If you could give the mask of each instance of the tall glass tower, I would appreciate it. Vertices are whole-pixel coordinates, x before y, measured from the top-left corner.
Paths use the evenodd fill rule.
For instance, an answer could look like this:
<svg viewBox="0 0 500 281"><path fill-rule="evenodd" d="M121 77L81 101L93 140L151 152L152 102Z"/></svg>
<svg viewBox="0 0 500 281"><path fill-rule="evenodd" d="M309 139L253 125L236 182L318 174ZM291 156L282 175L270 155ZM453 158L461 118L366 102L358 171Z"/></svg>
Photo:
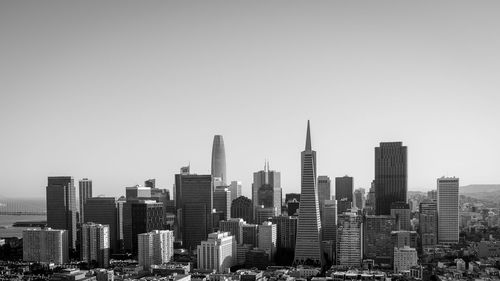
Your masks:
<svg viewBox="0 0 500 281"><path fill-rule="evenodd" d="M212 177L216 178L217 177L221 179L222 185L226 185L227 174L226 173L226 160L224 142L222 135L215 135L213 142L212 154L211 171Z"/></svg>
<svg viewBox="0 0 500 281"><path fill-rule="evenodd" d="M297 235L295 252L294 265L309 265L320 266L323 264L321 250L321 225L318 198L318 192L316 182L316 152L312 150L311 146L310 125L308 120L307 130L305 150L301 154L301 191L299 213Z"/></svg>

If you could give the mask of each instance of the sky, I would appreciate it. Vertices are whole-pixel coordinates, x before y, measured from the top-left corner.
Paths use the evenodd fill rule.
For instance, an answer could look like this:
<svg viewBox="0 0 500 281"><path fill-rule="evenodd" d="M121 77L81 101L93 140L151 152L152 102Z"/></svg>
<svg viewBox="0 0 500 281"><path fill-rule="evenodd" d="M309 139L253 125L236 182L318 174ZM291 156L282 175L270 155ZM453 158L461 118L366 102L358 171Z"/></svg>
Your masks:
<svg viewBox="0 0 500 281"><path fill-rule="evenodd" d="M94 195L121 196L125 187L140 184L148 178L157 178L157 186L171 189L179 167L190 164L193 173L209 174L213 136L221 133L225 142L228 179L243 181L243 194L249 196L253 172L263 169L265 160L269 160L271 169L280 171L284 192L300 192L300 152L304 149L307 119L311 122L312 144L317 153L318 174L333 177L353 175L355 188L368 188L374 176L374 148L382 141L402 141L408 148L408 190L429 190L436 187L436 177L459 176L461 185L500 183L500 22L498 1L133 1L0 1L0 197L44 197L48 176L69 175L77 180L85 177L93 180Z"/></svg>

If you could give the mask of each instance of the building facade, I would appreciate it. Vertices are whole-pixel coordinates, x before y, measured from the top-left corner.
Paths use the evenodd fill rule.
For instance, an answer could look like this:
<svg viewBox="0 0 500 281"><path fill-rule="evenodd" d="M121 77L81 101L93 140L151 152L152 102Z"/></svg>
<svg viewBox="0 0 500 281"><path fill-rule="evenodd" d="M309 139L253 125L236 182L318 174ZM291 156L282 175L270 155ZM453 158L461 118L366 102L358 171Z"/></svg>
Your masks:
<svg viewBox="0 0 500 281"><path fill-rule="evenodd" d="M77 219L76 215L77 213L75 187L73 178L64 176L62 177L48 177L48 184L46 188L46 194L47 226L54 229L67 230L69 248L76 249L77 231L77 225L76 227Z"/></svg>
<svg viewBox="0 0 500 281"><path fill-rule="evenodd" d="M69 262L68 249L68 232L65 230L58 230L49 228L37 230L33 229L23 231L23 261L31 262L63 264Z"/></svg>
<svg viewBox="0 0 500 281"><path fill-rule="evenodd" d="M221 178L221 185L226 185L227 176L226 171L226 159L224 141L222 135L215 135L213 140L212 155L211 170L211 174L213 178Z"/></svg>
<svg viewBox="0 0 500 281"><path fill-rule="evenodd" d="M83 178L83 179L79 181L79 199L78 197L79 203L79 222L82 223L84 222L84 206L88 198L92 197L92 181L87 178Z"/></svg>
<svg viewBox="0 0 500 281"><path fill-rule="evenodd" d="M107 268L109 264L110 254L110 229L108 225L96 224L91 222L89 223L83 223L81 230L81 259L89 265L94 264L101 268Z"/></svg>
<svg viewBox="0 0 500 281"><path fill-rule="evenodd" d="M207 270L215 270L219 273L226 273L236 262L236 242L234 237L227 232L216 232L214 233L210 233L207 240L202 242L197 248L197 261L198 269Z"/></svg>
<svg viewBox="0 0 500 281"><path fill-rule="evenodd" d="M443 244L457 244L459 241L459 179L454 177L450 178L442 177L442 178L437 179L437 197L438 219L438 243Z"/></svg>
<svg viewBox="0 0 500 281"><path fill-rule="evenodd" d="M143 267L146 271L148 269L153 265L158 265L170 262L172 260L174 252L173 248L174 236L172 231L168 230L155 230L146 233L142 233L138 235L138 257L139 265Z"/></svg>
<svg viewBox="0 0 500 281"><path fill-rule="evenodd" d="M362 236L363 238L362 217L356 214L347 212L342 214L338 218L337 241L337 251L336 255L337 259L337 265L351 267L360 267L362 260L363 243Z"/></svg>

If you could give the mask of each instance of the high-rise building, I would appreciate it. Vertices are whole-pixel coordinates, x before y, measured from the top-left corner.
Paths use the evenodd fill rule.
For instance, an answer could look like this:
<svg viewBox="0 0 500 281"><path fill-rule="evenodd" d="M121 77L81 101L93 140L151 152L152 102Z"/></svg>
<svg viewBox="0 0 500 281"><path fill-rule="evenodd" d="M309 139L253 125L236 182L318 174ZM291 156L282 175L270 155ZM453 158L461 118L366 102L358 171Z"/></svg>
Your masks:
<svg viewBox="0 0 500 281"><path fill-rule="evenodd" d="M79 222L82 223L84 222L84 207L85 203L88 198L92 197L92 180L86 179L88 178L83 178L83 179L79 181Z"/></svg>
<svg viewBox="0 0 500 281"><path fill-rule="evenodd" d="M411 230L411 213L410 208L408 203L404 202L393 202L391 205L390 215L396 219L396 222L397 230Z"/></svg>
<svg viewBox="0 0 500 281"><path fill-rule="evenodd" d="M305 150L301 154L301 192L299 216L297 232L297 237L294 261L294 265L322 265L321 238L321 224L318 199L318 195L316 183L316 152L312 150L310 130L310 124L308 120L307 129Z"/></svg>
<svg viewBox="0 0 500 281"><path fill-rule="evenodd" d="M276 248L277 232L276 225L268 221L266 221L259 225L258 233L259 231L258 238L258 248L266 251L266 252L269 256L270 261L271 260L275 260L274 259L276 252Z"/></svg>
<svg viewBox="0 0 500 281"><path fill-rule="evenodd" d="M437 209L437 204L434 200L433 202L421 202L419 209L419 234L421 242L421 249L424 250L428 248L434 248L437 243L438 220Z"/></svg>
<svg viewBox="0 0 500 281"><path fill-rule="evenodd" d="M242 182L240 181L231 181L231 183L228 188L231 192L231 202L242 195Z"/></svg>
<svg viewBox="0 0 500 281"><path fill-rule="evenodd" d="M117 249L119 251L124 251L125 249L125 223L124 218L125 220L126 202L127 204L125 196L121 196L116 202L116 206L117 218L116 223L117 223L116 227L117 227L116 231ZM130 227L130 233L131 231L131 225ZM131 248L131 245L130 246L129 248ZM131 244L131 240L130 243Z"/></svg>
<svg viewBox="0 0 500 281"><path fill-rule="evenodd" d="M294 249L295 247L297 231L297 226L298 218L291 216L276 216L271 219L271 222L276 225L277 235L276 247L279 249Z"/></svg>
<svg viewBox="0 0 500 281"><path fill-rule="evenodd" d="M276 208L269 208L271 207L265 208L262 204L259 208L259 206L255 208L255 217L254 222L258 224L262 224L263 222L267 221L271 218L276 215L277 211Z"/></svg>
<svg viewBox="0 0 500 281"><path fill-rule="evenodd" d="M197 261L198 269L207 270L215 270L219 273L226 273L236 262L236 244L235 237L229 234L229 232L217 232L213 233L210 233L207 240L200 243L197 247Z"/></svg>
<svg viewBox="0 0 500 281"><path fill-rule="evenodd" d="M390 215L390 207L393 202L407 202L407 146L402 146L402 142L381 142L379 147L375 147L375 183L376 215Z"/></svg>
<svg viewBox="0 0 500 281"><path fill-rule="evenodd" d="M317 180L318 182L318 199L319 203L320 213L322 216L322 211L325 199L326 200L330 200L331 198L331 181L329 177L327 176L318 176Z"/></svg>
<svg viewBox="0 0 500 281"><path fill-rule="evenodd" d="M162 203L158 203L153 200L142 200L131 203L131 210L132 232L132 252L137 253L138 249L137 242L138 244L137 236L142 233L146 233L155 230L161 230L164 228L163 205Z"/></svg>
<svg viewBox="0 0 500 281"><path fill-rule="evenodd" d="M365 191L363 188L359 188L354 191L354 200L353 204L357 209L362 210L364 209L365 205Z"/></svg>
<svg viewBox="0 0 500 281"><path fill-rule="evenodd" d="M224 220L227 220L232 216L230 215L231 211L231 191L226 187L220 186L222 187L218 187L214 190L213 199L213 207L217 212L221 212Z"/></svg>
<svg viewBox="0 0 500 281"><path fill-rule="evenodd" d="M338 213L341 214L348 211L352 208L353 196L353 178L346 175L347 176L341 177L335 177L335 198L338 202Z"/></svg>
<svg viewBox="0 0 500 281"><path fill-rule="evenodd" d="M258 244L258 234L259 226L256 224L246 224L242 226L242 230L243 244L251 245L257 248Z"/></svg>
<svg viewBox="0 0 500 281"><path fill-rule="evenodd" d="M411 267L416 266L418 263L418 258L416 249L405 246L406 247L398 248L394 247L394 273L399 273L403 271L407 271L411 269Z"/></svg>
<svg viewBox="0 0 500 281"><path fill-rule="evenodd" d="M360 267L362 260L363 243L362 239L363 235L362 218L355 213L346 212L338 216L337 243L337 265L351 267Z"/></svg>
<svg viewBox="0 0 500 281"><path fill-rule="evenodd" d="M234 218L241 218L247 222L248 223L253 223L254 219L253 213L254 211L252 201L248 198L244 196L240 196L238 197L232 201L231 206L231 217Z"/></svg>
<svg viewBox="0 0 500 281"><path fill-rule="evenodd" d="M367 195L367 199L366 199L364 212L368 215L373 215L375 214L375 210L376 198L375 200L376 195L375 190L375 185L373 180L371 186Z"/></svg>
<svg viewBox="0 0 500 281"><path fill-rule="evenodd" d="M82 224L81 233L82 240L81 245L81 257L82 261L86 262L90 265L94 263L99 267L103 268L107 268L109 264L110 252L110 229L108 225L97 224L91 222Z"/></svg>
<svg viewBox="0 0 500 281"><path fill-rule="evenodd" d="M181 231L180 232L184 247L188 249L193 250L204 240L211 231L213 227L212 221L213 199L213 184L211 175L198 175L190 174L188 175L180 175L178 185L176 182L176 188L182 191L181 196L180 215L181 213L180 227Z"/></svg>
<svg viewBox="0 0 500 281"><path fill-rule="evenodd" d="M126 187L126 195L127 201L140 200L150 200L151 198L151 188L138 185L130 187Z"/></svg>
<svg viewBox="0 0 500 281"><path fill-rule="evenodd" d="M274 210L273 216L279 215L281 210L282 200L282 192L281 183L280 172L269 170L269 163L266 163L264 170L259 171L254 173L254 180L252 186L252 201L255 208L269 208Z"/></svg>
<svg viewBox="0 0 500 281"><path fill-rule="evenodd" d="M332 241L335 243L336 239L337 221L337 204L336 200L325 200L325 203L323 207L322 224L322 241ZM332 246L335 248L335 245Z"/></svg>
<svg viewBox="0 0 500 281"><path fill-rule="evenodd" d="M459 178L440 177L442 178L437 179L437 197L438 219L438 244L457 244L459 240Z"/></svg>
<svg viewBox="0 0 500 281"><path fill-rule="evenodd" d="M159 265L165 263L170 262L173 257L174 250L173 249L174 236L172 231L168 230L155 230L146 233L142 233L138 235L138 257L139 265L144 267L145 271L152 265Z"/></svg>
<svg viewBox="0 0 500 281"><path fill-rule="evenodd" d="M431 190L427 192L427 196L429 200L430 199L432 201L437 201L437 190Z"/></svg>
<svg viewBox="0 0 500 281"><path fill-rule="evenodd" d="M73 178L63 176L61 177L48 177L48 184L46 188L46 199L47 221L47 226L56 229L67 230L69 247L76 250L76 241L77 237L76 232L76 213L77 209L76 204L76 198L74 182Z"/></svg>
<svg viewBox="0 0 500 281"><path fill-rule="evenodd" d="M287 202L287 212L289 216L298 216L298 211L300 207L300 202L298 201L295 198Z"/></svg>
<svg viewBox="0 0 500 281"><path fill-rule="evenodd" d="M232 218L226 221L220 221L219 224L219 230L222 232L229 232L231 236L235 236L235 237L237 244L243 244L243 227L246 223L243 219L239 218Z"/></svg>
<svg viewBox="0 0 500 281"><path fill-rule="evenodd" d="M43 229L31 229L23 231L23 261L31 262L63 264L68 262L69 258L68 253L68 231L64 230L59 230L48 228Z"/></svg>
<svg viewBox="0 0 500 281"><path fill-rule="evenodd" d="M211 173L212 177L217 178L221 178L222 185L226 185L227 176L226 171L226 160L224 142L222 135L215 135L214 137L212 151L212 158Z"/></svg>
<svg viewBox="0 0 500 281"><path fill-rule="evenodd" d="M377 264L383 264L390 265L392 264L392 260L394 248L391 234L396 228L396 221L394 217L390 216L383 216L367 215L363 224L363 257L366 259L372 259Z"/></svg>
<svg viewBox="0 0 500 281"><path fill-rule="evenodd" d="M99 224L106 225L109 227L110 247L112 253L117 253L119 249L118 236L118 222L119 222L117 210L117 203L115 197L92 197L88 198L84 206L85 216L83 221L84 223L93 222Z"/></svg>
<svg viewBox="0 0 500 281"><path fill-rule="evenodd" d="M150 188L156 188L156 179L149 179L144 182L144 186Z"/></svg>
<svg viewBox="0 0 500 281"><path fill-rule="evenodd" d="M285 202L287 202L291 201L295 199L298 202L300 202L300 193L288 193L286 194L285 195Z"/></svg>
<svg viewBox="0 0 500 281"><path fill-rule="evenodd" d="M412 248L416 248L418 245L418 236L416 231L412 231L400 230L398 231L392 231L391 234L392 243L393 247L400 248L404 248L402 247L408 246Z"/></svg>

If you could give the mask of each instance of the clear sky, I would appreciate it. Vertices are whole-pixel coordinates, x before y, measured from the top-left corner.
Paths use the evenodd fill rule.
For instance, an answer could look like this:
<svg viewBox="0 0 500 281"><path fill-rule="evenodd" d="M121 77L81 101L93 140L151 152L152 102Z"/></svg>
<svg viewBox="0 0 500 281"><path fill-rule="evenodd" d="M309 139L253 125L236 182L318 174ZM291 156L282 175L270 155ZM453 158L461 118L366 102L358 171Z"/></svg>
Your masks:
<svg viewBox="0 0 500 281"><path fill-rule="evenodd" d="M332 177L350 175L354 177L355 187L368 187L374 176L374 148L380 141L402 141L408 148L409 190L435 189L436 178L444 175L460 177L461 185L476 183L500 183L500 1L147 1L34 1L0 1L0 196L44 197L48 175L72 175L77 180L86 176L94 180L94 195L120 196L126 187L141 183L148 178L156 178L159 186L170 188L180 167L190 163L192 171L200 174L209 173L213 134L223 134L226 147L228 179L243 181L244 194L249 195L253 172L263 168L265 159L269 159L271 169L281 171L284 192L298 192L300 188L300 152L304 149L307 119L311 119L312 143L318 154L318 174Z"/></svg>

